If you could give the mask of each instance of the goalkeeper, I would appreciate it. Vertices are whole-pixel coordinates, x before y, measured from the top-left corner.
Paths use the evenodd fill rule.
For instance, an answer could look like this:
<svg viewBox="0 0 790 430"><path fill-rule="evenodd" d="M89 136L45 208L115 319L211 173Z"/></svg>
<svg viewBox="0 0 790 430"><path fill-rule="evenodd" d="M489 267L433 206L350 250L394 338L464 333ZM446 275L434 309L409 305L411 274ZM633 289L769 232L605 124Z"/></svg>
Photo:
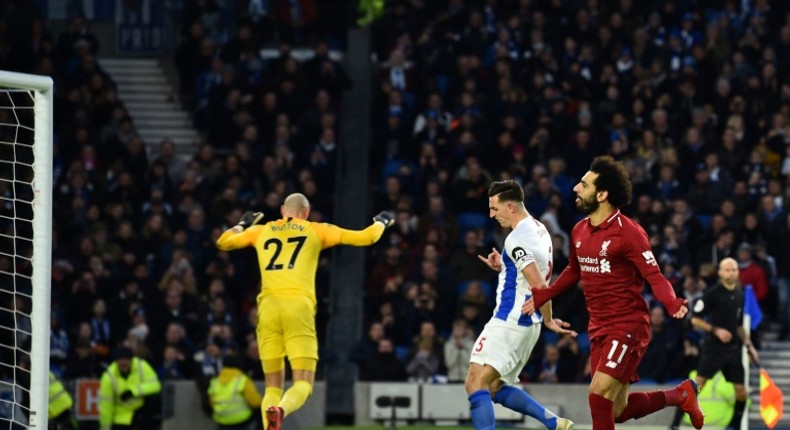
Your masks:
<svg viewBox="0 0 790 430"><path fill-rule="evenodd" d="M376 215L372 224L362 231L348 230L331 224L306 221L311 211L308 199L299 192L288 196L281 207L281 219L262 224L263 213L246 212L237 225L223 233L217 241L217 247L223 252L253 246L257 253L261 274L261 290L257 298L258 310L257 334L266 387L261 406L265 430L280 430L283 418L303 405L312 392L318 357L318 346L315 324L316 299L314 282L320 251L338 245L368 246L379 240L385 229L394 223L394 215L386 211ZM287 355L295 383L284 393L285 366L284 359Z"/></svg>

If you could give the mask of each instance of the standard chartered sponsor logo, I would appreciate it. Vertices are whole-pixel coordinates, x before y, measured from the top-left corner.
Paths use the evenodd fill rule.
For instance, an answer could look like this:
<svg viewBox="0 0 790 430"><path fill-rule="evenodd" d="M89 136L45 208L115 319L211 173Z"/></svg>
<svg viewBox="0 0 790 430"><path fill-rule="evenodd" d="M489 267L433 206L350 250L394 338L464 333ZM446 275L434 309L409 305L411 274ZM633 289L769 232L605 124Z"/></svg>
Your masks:
<svg viewBox="0 0 790 430"><path fill-rule="evenodd" d="M595 273L600 273L600 268L599 266L581 265L580 264L580 269L582 272Z"/></svg>
<svg viewBox="0 0 790 430"><path fill-rule="evenodd" d="M606 259L600 259L593 257L589 257L577 256L577 259L580 265L580 269L582 272L593 273L611 273L611 262Z"/></svg>
<svg viewBox="0 0 790 430"><path fill-rule="evenodd" d="M596 265L599 264L598 258L577 256L577 258L580 264L592 264Z"/></svg>

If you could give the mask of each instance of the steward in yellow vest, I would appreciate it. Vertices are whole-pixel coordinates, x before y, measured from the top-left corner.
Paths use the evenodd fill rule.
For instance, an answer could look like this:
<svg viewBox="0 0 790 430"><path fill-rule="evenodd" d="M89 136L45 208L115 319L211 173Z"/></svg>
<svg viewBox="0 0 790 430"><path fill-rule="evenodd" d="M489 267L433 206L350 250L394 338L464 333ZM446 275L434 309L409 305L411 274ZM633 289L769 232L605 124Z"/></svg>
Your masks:
<svg viewBox="0 0 790 430"><path fill-rule="evenodd" d="M255 412L259 409L262 399L261 395L251 379L241 371L239 359L233 356L223 358L223 367L219 374L211 379L208 390L208 394L212 410L212 418L218 425L218 430L244 429L249 427L256 415Z"/></svg>
<svg viewBox="0 0 790 430"><path fill-rule="evenodd" d="M70 394L65 388L59 379L50 371L49 379L48 426L48 430L67 430L74 429L74 424L71 417L71 408L73 404L73 400Z"/></svg>
<svg viewBox="0 0 790 430"><path fill-rule="evenodd" d="M161 385L156 373L150 364L142 358L133 357L131 349L124 347L120 347L115 350L113 355L115 360L102 375L99 390L99 412L100 430L154 430L146 420L152 418L143 415L150 412L144 406L146 402L145 397L157 394L161 391Z"/></svg>

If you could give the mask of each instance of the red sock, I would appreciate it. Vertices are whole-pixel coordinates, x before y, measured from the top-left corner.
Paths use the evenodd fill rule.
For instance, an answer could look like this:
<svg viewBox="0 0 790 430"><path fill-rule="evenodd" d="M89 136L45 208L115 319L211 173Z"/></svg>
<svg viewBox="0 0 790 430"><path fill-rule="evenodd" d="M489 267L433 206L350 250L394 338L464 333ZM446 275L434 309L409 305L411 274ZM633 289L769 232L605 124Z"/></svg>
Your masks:
<svg viewBox="0 0 790 430"><path fill-rule="evenodd" d="M628 402L626 407L620 415L615 420L616 423L622 423L630 419L637 419L645 416L662 409L668 405L663 391L654 391L652 392L638 392L630 393L628 397Z"/></svg>
<svg viewBox="0 0 790 430"><path fill-rule="evenodd" d="M661 391L665 397L665 401L667 406L678 406L682 404L684 400L682 396L682 392L676 388L672 389Z"/></svg>
<svg viewBox="0 0 790 430"><path fill-rule="evenodd" d="M592 428L596 430L615 430L614 415L614 406L613 401L607 399L597 394L589 393L588 397L592 419Z"/></svg>

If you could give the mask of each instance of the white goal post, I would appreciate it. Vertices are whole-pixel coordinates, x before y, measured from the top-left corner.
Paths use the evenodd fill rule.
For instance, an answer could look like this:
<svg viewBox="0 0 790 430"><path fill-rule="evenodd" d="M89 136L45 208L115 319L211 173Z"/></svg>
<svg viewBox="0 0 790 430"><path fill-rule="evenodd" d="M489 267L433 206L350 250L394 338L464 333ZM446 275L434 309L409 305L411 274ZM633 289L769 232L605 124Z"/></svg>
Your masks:
<svg viewBox="0 0 790 430"><path fill-rule="evenodd" d="M11 381L5 381L5 388L10 388L10 401L0 398L0 407L12 415L8 418L0 418L0 428L17 428L46 429L48 420L49 350L51 278L53 161L53 82L50 77L4 71L0 71L0 96L3 100L0 109L9 111L2 116L0 142L0 184L6 191L0 198L0 204L13 208L11 212L0 212L0 220L7 228L0 231L0 242L6 242L0 249L1 257L11 262L11 266L0 267L0 294L10 298L10 303L0 302L0 307L11 306L0 311L10 315L13 323L10 327L0 327L12 335L13 345L0 345L0 355L8 355L9 350L14 352L14 357L0 359L0 366L11 360L14 367L11 372L14 376ZM29 357L29 369L19 366L16 358L20 356ZM16 342L21 337L28 340L29 350ZM17 300L24 302L28 309L20 309ZM20 381L29 380L29 386L20 385ZM4 290L10 285L12 291Z"/></svg>

